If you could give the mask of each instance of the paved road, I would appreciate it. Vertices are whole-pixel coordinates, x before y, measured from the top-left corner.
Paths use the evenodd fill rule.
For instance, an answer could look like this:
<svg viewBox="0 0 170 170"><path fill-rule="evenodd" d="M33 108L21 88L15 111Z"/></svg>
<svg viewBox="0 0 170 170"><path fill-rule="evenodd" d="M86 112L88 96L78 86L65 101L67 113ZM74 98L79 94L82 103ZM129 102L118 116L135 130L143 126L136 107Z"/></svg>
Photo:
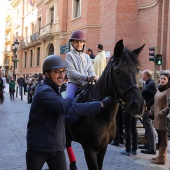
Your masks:
<svg viewBox="0 0 170 170"><path fill-rule="evenodd" d="M9 98L8 89L5 93L5 101L3 105L0 105L0 163L0 170L26 170L25 160L26 144L26 139L25 141L26 133L26 127L30 108L30 104L27 104L26 96L23 96L23 101L19 97L12 101ZM131 170L169 170L170 164L170 148L168 151L168 160L166 165L155 165L150 163L151 155L147 155L141 154L138 149L138 156L133 156L135 155L129 157L119 154L120 149L124 148L124 145L117 147L108 144L108 149L105 157L103 170L122 170L126 169ZM82 147L77 143L73 143L73 147L76 153L79 170L87 170L87 168L84 157ZM44 165L43 170L47 168L47 165Z"/></svg>

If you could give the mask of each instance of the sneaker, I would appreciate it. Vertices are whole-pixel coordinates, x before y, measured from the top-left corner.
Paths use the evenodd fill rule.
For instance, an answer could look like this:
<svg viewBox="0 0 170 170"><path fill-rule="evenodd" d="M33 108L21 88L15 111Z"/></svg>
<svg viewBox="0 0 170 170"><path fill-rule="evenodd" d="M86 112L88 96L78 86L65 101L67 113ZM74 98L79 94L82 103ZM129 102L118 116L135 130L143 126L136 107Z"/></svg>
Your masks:
<svg viewBox="0 0 170 170"><path fill-rule="evenodd" d="M145 143L143 146L138 146L139 149L149 149L149 145L148 147Z"/></svg>
<svg viewBox="0 0 170 170"><path fill-rule="evenodd" d="M133 155L137 155L137 151L131 151L131 152Z"/></svg>
<svg viewBox="0 0 170 170"><path fill-rule="evenodd" d="M155 155L156 153L156 151L152 149L145 149L147 150L142 150L139 152L146 154L151 154Z"/></svg>
<svg viewBox="0 0 170 170"><path fill-rule="evenodd" d="M130 156L130 152L128 152L125 150L120 150L119 153L123 155Z"/></svg>

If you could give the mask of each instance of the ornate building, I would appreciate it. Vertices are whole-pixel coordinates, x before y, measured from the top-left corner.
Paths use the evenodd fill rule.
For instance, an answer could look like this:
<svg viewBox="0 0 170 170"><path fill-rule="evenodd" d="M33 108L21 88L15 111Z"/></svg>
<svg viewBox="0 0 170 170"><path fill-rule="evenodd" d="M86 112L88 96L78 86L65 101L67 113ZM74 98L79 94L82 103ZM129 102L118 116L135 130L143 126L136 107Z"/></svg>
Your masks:
<svg viewBox="0 0 170 170"><path fill-rule="evenodd" d="M21 73L24 74L37 73L41 72L41 68L44 58L49 55L54 53L56 54L60 54L64 57L66 52L68 51L68 44L71 33L75 30L80 29L84 31L87 37L86 48L92 48L96 55L96 46L99 42L104 45L104 48L107 53L108 58L112 55L114 46L119 39L123 39L125 44L129 49L133 49L145 44L145 47L140 56L141 66L141 70L148 69L154 70L154 62L149 61L149 47L157 47L157 53L163 54L163 65L156 68L158 70L170 69L170 21L169 0L130 0L126 1L120 0L72 0L12 0L11 5L14 10L13 17L14 15L14 37L19 40L19 48L17 54L19 61L16 71L17 74Z"/></svg>

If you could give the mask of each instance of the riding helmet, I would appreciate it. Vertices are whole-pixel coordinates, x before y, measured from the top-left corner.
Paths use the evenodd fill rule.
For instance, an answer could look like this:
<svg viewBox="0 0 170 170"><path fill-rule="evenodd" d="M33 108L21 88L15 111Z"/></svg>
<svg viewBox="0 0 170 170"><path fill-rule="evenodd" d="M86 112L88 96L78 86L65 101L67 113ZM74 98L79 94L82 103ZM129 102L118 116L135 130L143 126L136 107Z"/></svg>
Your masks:
<svg viewBox="0 0 170 170"><path fill-rule="evenodd" d="M61 56L57 55L50 55L46 57L43 63L43 73L46 71L53 69L62 68L67 68L67 66L64 60Z"/></svg>
<svg viewBox="0 0 170 170"><path fill-rule="evenodd" d="M80 41L84 41L85 43L86 39L86 36L84 32L80 30L77 30L73 32L71 36L70 41L76 40Z"/></svg>

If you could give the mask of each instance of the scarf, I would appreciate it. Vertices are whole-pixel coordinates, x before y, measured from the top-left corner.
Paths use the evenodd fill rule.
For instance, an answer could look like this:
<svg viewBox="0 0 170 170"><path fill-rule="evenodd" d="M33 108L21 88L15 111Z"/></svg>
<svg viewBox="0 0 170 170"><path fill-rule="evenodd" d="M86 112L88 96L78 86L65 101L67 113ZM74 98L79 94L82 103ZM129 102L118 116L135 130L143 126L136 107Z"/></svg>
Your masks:
<svg viewBox="0 0 170 170"><path fill-rule="evenodd" d="M158 90L161 92L166 90L167 88L167 84L165 85L160 85L158 86Z"/></svg>

